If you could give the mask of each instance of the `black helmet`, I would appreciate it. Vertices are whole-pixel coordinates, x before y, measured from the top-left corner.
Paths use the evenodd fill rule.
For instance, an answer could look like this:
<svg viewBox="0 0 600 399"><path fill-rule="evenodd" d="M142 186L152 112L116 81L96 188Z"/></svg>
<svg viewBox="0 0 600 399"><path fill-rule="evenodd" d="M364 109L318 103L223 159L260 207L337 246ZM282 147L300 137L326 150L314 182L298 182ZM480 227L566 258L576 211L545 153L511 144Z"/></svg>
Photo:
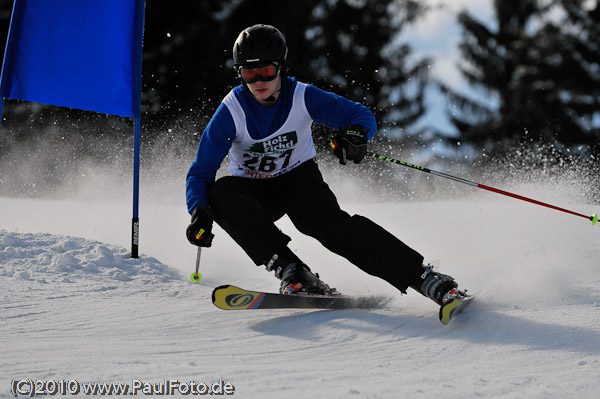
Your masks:
<svg viewBox="0 0 600 399"><path fill-rule="evenodd" d="M258 24L251 27L244 29L239 35L233 46L233 58L235 66L272 62L274 61L284 65L287 57L287 48L284 36L278 29L270 25Z"/></svg>

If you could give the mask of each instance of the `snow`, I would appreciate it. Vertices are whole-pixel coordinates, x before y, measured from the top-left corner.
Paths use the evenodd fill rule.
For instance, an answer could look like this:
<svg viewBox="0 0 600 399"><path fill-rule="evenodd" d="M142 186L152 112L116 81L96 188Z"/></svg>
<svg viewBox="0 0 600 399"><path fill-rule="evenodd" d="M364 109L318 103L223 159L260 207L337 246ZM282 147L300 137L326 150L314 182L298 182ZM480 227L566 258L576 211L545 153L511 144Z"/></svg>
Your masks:
<svg viewBox="0 0 600 399"><path fill-rule="evenodd" d="M418 202L366 202L341 189L338 196L345 210L372 218L425 255L427 261L455 277L461 286L477 293L476 302L447 327L438 322L436 305L412 291L403 296L386 283L367 275L295 231L287 219L278 223L293 239L291 248L325 280L347 295L382 294L392 299L384 309L371 310L312 311L308 310L222 311L210 304L212 288L230 283L248 288L276 291L277 280L253 264L218 226L213 247L203 251L200 270L204 278L198 285L188 281L195 265L196 249L185 241L184 231L189 219L183 202L183 182L178 182L180 202L152 201L153 190L142 190L140 259L129 258L130 203L107 191L106 197L59 199L29 199L0 197L0 337L0 397L11 397L12 379L129 383L159 383L171 380L234 386L233 397L248 398L314 397L319 398L596 398L600 376L600 277L597 272L599 228L581 218L466 187L459 198ZM541 186L522 186L519 193L587 214L598 212L598 203L587 203L548 182Z"/></svg>

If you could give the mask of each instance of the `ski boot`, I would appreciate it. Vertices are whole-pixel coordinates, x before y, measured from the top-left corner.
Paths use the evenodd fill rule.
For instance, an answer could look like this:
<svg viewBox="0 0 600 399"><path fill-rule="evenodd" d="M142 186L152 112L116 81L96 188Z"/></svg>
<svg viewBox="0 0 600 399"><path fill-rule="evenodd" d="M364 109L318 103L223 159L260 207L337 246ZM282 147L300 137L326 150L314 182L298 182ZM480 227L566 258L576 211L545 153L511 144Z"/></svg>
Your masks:
<svg viewBox="0 0 600 399"><path fill-rule="evenodd" d="M465 300L472 297L465 292L458 290L458 285L451 276L439 273L433 271L433 266L423 266L424 271L421 277L419 284L411 285L411 287L440 305L440 310L439 315L441 323L448 324L455 311L459 310Z"/></svg>
<svg viewBox="0 0 600 399"><path fill-rule="evenodd" d="M411 285L411 287L425 296L431 299L439 305L443 306L463 293L457 289L458 285L451 276L443 274L433 271L433 267L428 265L429 266L423 266L423 272L418 283Z"/></svg>
<svg viewBox="0 0 600 399"><path fill-rule="evenodd" d="M282 294L301 294L324 295L333 295L337 293L333 287L333 289L319 278L318 274L313 274L308 266L306 265L286 247L272 255L268 262L266 262L266 269L269 271L273 270L277 278L281 280L279 292Z"/></svg>
<svg viewBox="0 0 600 399"><path fill-rule="evenodd" d="M317 274L313 274L308 266L302 263L298 264L291 263L285 268L281 277L280 294L294 294L303 293L321 295L334 295L337 291L331 288L330 286L322 281Z"/></svg>

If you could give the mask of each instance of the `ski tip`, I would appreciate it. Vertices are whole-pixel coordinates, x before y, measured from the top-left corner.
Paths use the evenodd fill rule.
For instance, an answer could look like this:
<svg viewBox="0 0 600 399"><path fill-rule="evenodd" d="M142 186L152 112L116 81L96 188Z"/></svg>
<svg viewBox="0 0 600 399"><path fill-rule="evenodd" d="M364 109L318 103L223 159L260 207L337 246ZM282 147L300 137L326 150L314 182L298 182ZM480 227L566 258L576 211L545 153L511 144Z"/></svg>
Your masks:
<svg viewBox="0 0 600 399"><path fill-rule="evenodd" d="M449 303L446 304L440 308L440 313L439 317L441 322L445 325L447 325L450 321L453 315L457 308L461 305L463 301L459 299L455 299Z"/></svg>
<svg viewBox="0 0 600 399"><path fill-rule="evenodd" d="M212 302L214 303L216 299L217 292L221 290L227 289L231 285L222 285L213 289L212 294Z"/></svg>
<svg viewBox="0 0 600 399"><path fill-rule="evenodd" d="M462 298L457 298L448 303L443 305L440 309L439 314L439 319L444 325L448 325L454 316L462 311L469 303L473 299L474 295L469 295Z"/></svg>
<svg viewBox="0 0 600 399"><path fill-rule="evenodd" d="M259 307L265 296L265 293L245 290L235 286L229 285L225 285L217 287L213 290L212 297L213 304L217 307L224 310L232 310L253 309Z"/></svg>

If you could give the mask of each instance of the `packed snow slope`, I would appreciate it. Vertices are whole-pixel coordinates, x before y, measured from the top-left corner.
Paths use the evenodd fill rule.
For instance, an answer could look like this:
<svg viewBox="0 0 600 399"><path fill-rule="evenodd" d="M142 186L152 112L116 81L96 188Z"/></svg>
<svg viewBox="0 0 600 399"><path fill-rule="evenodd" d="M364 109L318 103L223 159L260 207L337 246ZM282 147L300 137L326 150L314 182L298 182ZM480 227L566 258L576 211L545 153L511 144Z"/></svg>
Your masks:
<svg viewBox="0 0 600 399"><path fill-rule="evenodd" d="M140 259L129 258L130 204L119 195L95 193L82 199L40 200L0 197L0 397L12 397L13 379L146 384L177 380L183 383L230 384L230 396L244 398L318 397L322 398L597 398L600 378L600 277L598 270L600 227L577 217L466 187L453 199L416 202L370 202L340 188L340 201L345 210L372 218L419 251L442 272L454 275L461 287L477 293L476 302L447 327L438 322L436 305L412 291L404 296L379 279L367 275L336 255L330 254L315 241L297 233L287 218L277 223L293 238L291 248L329 283L347 295L386 295L391 301L381 310L312 311L308 310L221 311L210 302L211 289L221 284L235 284L246 288L275 291L279 282L262 268L255 267L229 237L216 226L213 248L203 250L200 270L204 278L199 285L188 280L195 267L196 249L186 242L184 231L189 219L183 203L183 181L177 182L181 203L152 201L152 190L142 190ZM516 187L520 193L586 214L600 211L599 204L577 200L550 184Z"/></svg>

